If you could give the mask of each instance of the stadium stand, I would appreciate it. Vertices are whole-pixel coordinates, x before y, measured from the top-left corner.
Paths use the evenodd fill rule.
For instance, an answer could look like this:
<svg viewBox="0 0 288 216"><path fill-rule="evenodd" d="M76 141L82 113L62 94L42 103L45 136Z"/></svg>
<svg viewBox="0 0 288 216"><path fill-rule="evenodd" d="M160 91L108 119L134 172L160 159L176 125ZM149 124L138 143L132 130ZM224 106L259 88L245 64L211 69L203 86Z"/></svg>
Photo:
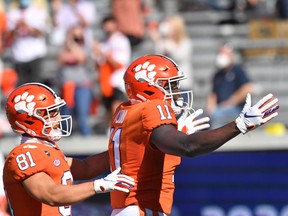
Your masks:
<svg viewBox="0 0 288 216"><path fill-rule="evenodd" d="M280 47L288 47L287 31L287 27L283 30L283 23L278 22L278 31L282 31L283 37L277 37L261 38L259 34L264 31L258 29L261 25L262 21L257 21L238 23L221 24L223 20L231 19L231 12L225 11L208 10L202 11L179 12L186 20L189 35L192 37L194 44L194 51L190 61L193 61L194 75L195 82L193 87L194 95L194 105L195 109L205 107L206 98L211 88L211 80L214 67L214 62L217 48L224 42L229 41L233 43L235 48L239 50L239 59L244 61L244 64L255 85L255 91L251 99L255 101L268 92L273 92L280 100L280 104L281 108L279 112L280 117L272 121L279 122L288 125L288 97L286 93L288 89L286 82L288 75L288 64L286 52L282 53L277 52L273 55L250 55L245 55L250 49L276 49ZM45 60L44 65L43 77L49 79L55 79L57 68L55 57L59 50L58 46L49 45L47 58ZM133 50L133 60L141 55L150 54L153 52L153 42L147 37L144 41ZM98 20L105 15L109 13L109 2L97 0L95 4L97 11ZM171 5L166 5L165 11L157 11L157 14L153 14L154 18L159 19L167 14L175 12L174 1L166 1L171 3ZM98 23L95 24L94 33L95 37L103 36ZM6 65L10 65L9 50L3 56ZM251 27L256 25L253 32L251 32ZM269 28L269 22L266 28Z"/></svg>

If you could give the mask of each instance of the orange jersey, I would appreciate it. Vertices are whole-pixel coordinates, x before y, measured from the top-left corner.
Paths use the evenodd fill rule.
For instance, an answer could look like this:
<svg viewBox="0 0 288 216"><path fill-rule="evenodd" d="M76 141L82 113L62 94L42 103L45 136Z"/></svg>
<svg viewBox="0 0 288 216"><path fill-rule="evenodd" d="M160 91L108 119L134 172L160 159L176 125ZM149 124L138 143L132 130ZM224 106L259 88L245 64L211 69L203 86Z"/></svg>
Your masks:
<svg viewBox="0 0 288 216"><path fill-rule="evenodd" d="M65 159L63 152L56 146L35 142L28 141L16 147L11 151L6 159L3 172L3 176L4 186L11 210L15 216L56 216L71 215L71 206L53 207L42 203L32 198L23 187L22 182L23 181L33 175L40 172L44 172L52 178L56 184L72 184L73 180L70 170L70 168Z"/></svg>
<svg viewBox="0 0 288 216"><path fill-rule="evenodd" d="M174 189L174 173L175 169L180 163L180 157L166 154L158 150L150 144L149 140L153 129L165 124L171 124L177 127L177 121L174 112L169 104L160 100L153 100L131 105L130 101L124 103L118 107L113 117L111 125L111 134L109 142L109 147L110 163L112 170L120 166L122 167L121 172L134 178L136 184L131 190L129 194L117 191L111 191L111 204L113 208L123 208L132 204L137 205L141 208L147 208L156 211L163 212L169 214L172 206Z"/></svg>

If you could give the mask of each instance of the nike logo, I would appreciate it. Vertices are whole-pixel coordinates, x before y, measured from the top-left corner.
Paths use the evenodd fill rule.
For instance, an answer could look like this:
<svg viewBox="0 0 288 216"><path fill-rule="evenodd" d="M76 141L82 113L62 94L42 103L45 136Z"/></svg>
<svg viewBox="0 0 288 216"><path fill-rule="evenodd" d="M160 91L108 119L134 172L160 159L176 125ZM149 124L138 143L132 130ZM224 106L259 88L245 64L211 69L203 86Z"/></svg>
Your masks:
<svg viewBox="0 0 288 216"><path fill-rule="evenodd" d="M262 117L262 115L248 115L246 112L244 115L245 118L249 118Z"/></svg>

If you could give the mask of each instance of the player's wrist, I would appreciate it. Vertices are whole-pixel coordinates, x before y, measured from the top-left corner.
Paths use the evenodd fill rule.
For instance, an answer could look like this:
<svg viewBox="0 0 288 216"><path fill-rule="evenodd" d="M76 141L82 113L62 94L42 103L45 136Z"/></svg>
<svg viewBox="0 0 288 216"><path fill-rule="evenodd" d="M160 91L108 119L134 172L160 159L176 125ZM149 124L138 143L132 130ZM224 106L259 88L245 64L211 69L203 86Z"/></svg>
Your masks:
<svg viewBox="0 0 288 216"><path fill-rule="evenodd" d="M245 123L244 122L243 117L242 119L240 115L239 117L235 119L235 122L236 126L242 134L248 133L247 132L247 128Z"/></svg>
<svg viewBox="0 0 288 216"><path fill-rule="evenodd" d="M93 186L95 193L103 193L107 192L105 187L104 186L104 179L102 178L100 179L94 180L93 185Z"/></svg>

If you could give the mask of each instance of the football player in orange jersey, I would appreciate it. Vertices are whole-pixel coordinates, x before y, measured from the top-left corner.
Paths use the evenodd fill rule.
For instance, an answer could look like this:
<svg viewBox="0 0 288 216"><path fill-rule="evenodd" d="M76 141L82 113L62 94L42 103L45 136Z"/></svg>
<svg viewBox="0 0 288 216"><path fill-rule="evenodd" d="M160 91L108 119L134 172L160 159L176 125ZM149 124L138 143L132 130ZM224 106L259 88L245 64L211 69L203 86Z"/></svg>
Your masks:
<svg viewBox="0 0 288 216"><path fill-rule="evenodd" d="M87 158L81 161L74 158L65 157L64 153L61 151L56 143L63 136L69 136L71 132L72 120L71 116L61 116L59 110L60 107L65 105L65 101L56 95L52 89L45 85L38 83L28 83L18 87L7 97L6 110L7 117L12 128L15 132L21 134L21 143L12 150L7 157L4 166L3 177L4 185L10 208L12 214L16 216L66 216L71 215L71 204L79 202L95 194L109 192L112 190L116 190L127 193L134 184L134 180L128 176L121 174L119 168L104 178L88 181L77 185L73 185L73 179L89 180L109 169L108 151Z"/></svg>
<svg viewBox="0 0 288 216"><path fill-rule="evenodd" d="M123 103L116 109L111 124L109 146L110 165L113 171L121 166L121 172L135 178L135 185L128 194L115 191L111 191L112 216L122 216L127 215L140 216L157 215L157 216L170 214L173 200L174 186L174 170L180 163L181 157L193 157L210 152L218 148L226 142L241 133L245 133L265 123L278 115L278 99L269 94L253 106L251 106L251 95L247 95L246 104L236 120L218 129L201 131L194 134L196 125L197 129L209 127L209 119L204 118L194 121L195 117L202 113L202 109L192 112L192 91L181 91L180 83L185 77L184 73L179 69L174 61L167 57L159 55L149 55L138 58L130 64L124 76L126 90L129 100ZM182 98L188 98L187 102Z"/></svg>

